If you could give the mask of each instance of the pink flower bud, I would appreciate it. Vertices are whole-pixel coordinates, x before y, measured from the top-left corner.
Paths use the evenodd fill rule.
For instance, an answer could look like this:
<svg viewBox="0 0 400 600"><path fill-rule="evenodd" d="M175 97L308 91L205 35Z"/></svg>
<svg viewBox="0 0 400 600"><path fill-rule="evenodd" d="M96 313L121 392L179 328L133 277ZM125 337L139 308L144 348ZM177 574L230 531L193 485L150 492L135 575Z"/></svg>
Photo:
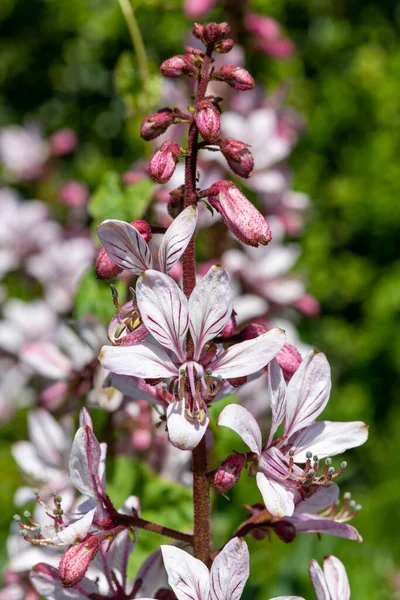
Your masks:
<svg viewBox="0 0 400 600"><path fill-rule="evenodd" d="M86 206L89 196L88 188L84 185L76 181L69 181L64 183L61 187L59 191L59 198L62 203L72 208L83 208Z"/></svg>
<svg viewBox="0 0 400 600"><path fill-rule="evenodd" d="M147 141L153 140L165 132L172 123L173 125L175 114L173 110L169 108L163 108L154 113L146 118L142 123L140 131L140 134L143 139Z"/></svg>
<svg viewBox="0 0 400 600"><path fill-rule="evenodd" d="M79 583L85 575L90 563L95 557L100 547L100 543L98 539L92 535L79 544L70 546L61 558L58 569L61 582L64 587L70 587Z"/></svg>
<svg viewBox="0 0 400 600"><path fill-rule="evenodd" d="M228 39L223 40L217 44L216 45L214 50L220 54L224 54L227 53L231 51L234 45L234 40L228 38Z"/></svg>
<svg viewBox="0 0 400 600"><path fill-rule="evenodd" d="M201 38L203 42L206 46L210 45L214 45L222 41L227 34L229 33L230 29L228 23L225 22L221 23L210 22L203 25L202 37Z"/></svg>
<svg viewBox="0 0 400 600"><path fill-rule="evenodd" d="M226 493L229 490L238 482L242 470L245 464L245 457L239 454L231 455L225 459L214 475L213 484L217 491L222 494Z"/></svg>
<svg viewBox="0 0 400 600"><path fill-rule="evenodd" d="M267 332L270 329L266 325L261 323L253 322L248 325L241 330L239 335L240 341L243 341L253 339Z"/></svg>
<svg viewBox="0 0 400 600"><path fill-rule="evenodd" d="M254 166L254 160L252 154L248 149L249 145L232 138L226 138L220 142L220 148L226 159L228 164L234 173L244 178L248 178Z"/></svg>
<svg viewBox="0 0 400 600"><path fill-rule="evenodd" d="M317 299L313 296L309 294L306 294L296 301L295 305L298 310L303 314L308 317L314 318L319 315L320 309L320 305Z"/></svg>
<svg viewBox="0 0 400 600"><path fill-rule="evenodd" d="M73 130L69 129L60 129L51 136L49 140L51 152L54 156L60 156L71 153L75 149L78 144L78 138L76 134Z"/></svg>
<svg viewBox="0 0 400 600"><path fill-rule="evenodd" d="M131 225L135 227L135 229L139 232L146 242L149 242L152 236L151 226L144 220L133 220L132 222L131 220Z"/></svg>
<svg viewBox="0 0 400 600"><path fill-rule="evenodd" d="M163 75L168 77L175 78L185 75L192 76L198 73L194 63L195 58L194 55L188 54L186 55L177 55L168 59L162 63L160 69Z"/></svg>
<svg viewBox="0 0 400 600"><path fill-rule="evenodd" d="M244 23L246 28L251 34L256 35L266 40L274 40L278 39L281 35L281 28L278 22L274 19L270 17L264 16L254 13L249 13L245 16Z"/></svg>
<svg viewBox="0 0 400 600"><path fill-rule="evenodd" d="M204 58L204 51L200 50L200 49L189 46L184 46L185 53L188 54L192 54L195 56L199 57Z"/></svg>
<svg viewBox="0 0 400 600"><path fill-rule="evenodd" d="M245 91L253 89L255 84L254 80L248 71L242 67L230 65L224 65L213 75L213 79L221 81L225 81L227 83L236 90Z"/></svg>
<svg viewBox="0 0 400 600"><path fill-rule="evenodd" d="M192 29L192 32L195 38L202 40L203 36L204 29L203 25L201 25L197 23L195 23Z"/></svg>
<svg viewBox="0 0 400 600"><path fill-rule="evenodd" d="M223 328L220 333L220 336L224 338L228 338L232 336L234 333L237 325L236 320L236 312L233 310L231 315L229 319Z"/></svg>
<svg viewBox="0 0 400 600"><path fill-rule="evenodd" d="M217 106L216 106L209 100L204 100L196 104L196 124L204 140L211 143L217 139L220 133L220 112Z"/></svg>
<svg viewBox="0 0 400 600"><path fill-rule="evenodd" d="M121 268L109 258L104 248L102 248L99 253L96 262L95 269L96 273L96 277L101 280L106 280L117 277L124 269Z"/></svg>
<svg viewBox="0 0 400 600"><path fill-rule="evenodd" d="M225 223L236 237L245 244L256 247L260 244L265 245L269 243L272 238L269 226L265 219L261 214L249 201L239 189L229 181L223 180L216 183L201 195L207 195L209 203L220 213Z"/></svg>
<svg viewBox="0 0 400 600"><path fill-rule="evenodd" d="M184 11L187 16L192 19L197 18L204 15L210 11L216 4L218 0L185 0L184 7Z"/></svg>
<svg viewBox="0 0 400 600"><path fill-rule="evenodd" d="M302 357L296 348L290 344L286 343L276 356L276 358L282 370L284 377L287 383L296 371L302 361Z"/></svg>
<svg viewBox="0 0 400 600"><path fill-rule="evenodd" d="M295 525L288 520L282 519L272 525L276 534L283 542L288 543L292 543L296 536L296 529Z"/></svg>
<svg viewBox="0 0 400 600"><path fill-rule="evenodd" d="M180 156L180 146L174 142L166 141L155 152L150 162L149 171L151 178L155 181L161 184L166 183L171 177L174 172Z"/></svg>

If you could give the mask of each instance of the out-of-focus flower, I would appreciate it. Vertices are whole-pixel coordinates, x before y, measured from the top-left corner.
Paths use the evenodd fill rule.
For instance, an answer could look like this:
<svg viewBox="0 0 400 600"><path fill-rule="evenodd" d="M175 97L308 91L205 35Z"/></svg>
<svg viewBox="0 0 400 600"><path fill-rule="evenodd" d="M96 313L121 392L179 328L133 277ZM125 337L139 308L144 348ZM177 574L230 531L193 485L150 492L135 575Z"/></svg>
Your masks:
<svg viewBox="0 0 400 600"><path fill-rule="evenodd" d="M255 48L275 58L290 58L295 53L295 44L289 39L283 37L281 28L278 22L273 18L254 13L249 13L245 16L244 23L246 28L253 36L252 43Z"/></svg>
<svg viewBox="0 0 400 600"><path fill-rule="evenodd" d="M184 10L187 17L191 19L201 17L208 13L213 7L217 4L218 0L185 0L184 5Z"/></svg>
<svg viewBox="0 0 400 600"><path fill-rule="evenodd" d="M71 208L83 208L86 206L89 196L89 192L87 187L83 184L77 181L67 181L62 184L59 190L59 198L60 202Z"/></svg>
<svg viewBox="0 0 400 600"><path fill-rule="evenodd" d="M58 326L58 320L56 315L46 303L41 300L34 300L30 302L26 302L18 299L10 299L3 305L3 313L4 317L0 322L0 348L10 354L17 355L25 343L42 341L50 339L54 334Z"/></svg>
<svg viewBox="0 0 400 600"><path fill-rule="evenodd" d="M65 128L57 131L49 138L48 142L49 142L51 154L55 156L62 156L71 153L77 147L78 143L78 136L74 131L70 129Z"/></svg>
<svg viewBox="0 0 400 600"><path fill-rule="evenodd" d="M0 161L12 180L19 181L26 181L38 179L43 173L43 169L48 158L49 154L49 148L38 127L34 126L23 127L14 125L11 125L0 129Z"/></svg>

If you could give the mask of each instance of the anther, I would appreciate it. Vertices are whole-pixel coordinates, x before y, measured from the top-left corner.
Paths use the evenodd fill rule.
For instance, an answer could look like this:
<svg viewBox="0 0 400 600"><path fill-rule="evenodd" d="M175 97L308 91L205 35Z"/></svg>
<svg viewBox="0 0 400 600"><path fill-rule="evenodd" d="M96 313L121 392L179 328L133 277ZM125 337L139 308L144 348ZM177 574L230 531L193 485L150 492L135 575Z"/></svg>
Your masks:
<svg viewBox="0 0 400 600"><path fill-rule="evenodd" d="M288 453L290 457L293 457L295 453L294 450L290 449L292 450L289 450L289 453Z"/></svg>
<svg viewBox="0 0 400 600"><path fill-rule="evenodd" d="M21 520L21 519L20 515L16 514L13 516L13 520L16 522L22 521Z"/></svg>
<svg viewBox="0 0 400 600"><path fill-rule="evenodd" d="M343 496L344 500L350 500L351 498L351 493L349 492L345 492Z"/></svg>
<svg viewBox="0 0 400 600"><path fill-rule="evenodd" d="M313 455L311 451L307 451L306 453L306 457L309 461L311 459Z"/></svg>
<svg viewBox="0 0 400 600"><path fill-rule="evenodd" d="M329 466L332 464L332 459L328 457L328 458L325 459L325 463L328 467Z"/></svg>
<svg viewBox="0 0 400 600"><path fill-rule="evenodd" d="M355 508L357 504L354 500L350 500L349 505L351 508Z"/></svg>
<svg viewBox="0 0 400 600"><path fill-rule="evenodd" d="M205 373L207 376L211 376L212 374L212 370L208 368L209 369L206 369Z"/></svg>
<svg viewBox="0 0 400 600"><path fill-rule="evenodd" d="M358 504L354 507L357 512L360 512L358 511L362 510L362 505Z"/></svg>
<svg viewBox="0 0 400 600"><path fill-rule="evenodd" d="M29 532L26 530L22 529L19 531L19 535L22 535L20 536L25 537L29 535Z"/></svg>
<svg viewBox="0 0 400 600"><path fill-rule="evenodd" d="M307 476L310 478L314 477L315 473L314 469L309 469L307 473Z"/></svg>
<svg viewBox="0 0 400 600"><path fill-rule="evenodd" d="M30 511L26 510L25 512L24 510L23 516L26 518L30 518L31 516L31 515Z"/></svg>
<svg viewBox="0 0 400 600"><path fill-rule="evenodd" d="M328 471L328 475L332 476L335 472L335 468L333 467L329 467Z"/></svg>
<svg viewBox="0 0 400 600"><path fill-rule="evenodd" d="M341 464L341 469L345 469L347 466L347 462L345 461L344 460Z"/></svg>

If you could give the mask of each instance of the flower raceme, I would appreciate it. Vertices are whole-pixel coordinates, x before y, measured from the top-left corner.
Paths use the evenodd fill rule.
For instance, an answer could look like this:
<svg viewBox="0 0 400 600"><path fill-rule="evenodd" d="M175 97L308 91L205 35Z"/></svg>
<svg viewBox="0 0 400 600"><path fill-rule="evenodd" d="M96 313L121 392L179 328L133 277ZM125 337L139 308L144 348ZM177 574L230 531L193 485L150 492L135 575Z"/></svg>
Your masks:
<svg viewBox="0 0 400 600"><path fill-rule="evenodd" d="M194 449L205 433L209 420L207 405L213 400L223 381L247 376L263 369L285 344L285 333L278 327L256 338L233 345L226 350L219 350L212 340L219 334L231 317L233 304L233 292L227 272L221 267L214 265L196 286L188 301L179 287L169 276L154 270L146 270L138 280L136 290L138 307L144 324L158 344L148 341L128 346L104 346L99 356L100 361L106 369L116 374L147 379L163 379L170 382L163 384L165 395L168 399L167 420L170 442L179 449ZM189 332L193 350L186 340Z"/></svg>

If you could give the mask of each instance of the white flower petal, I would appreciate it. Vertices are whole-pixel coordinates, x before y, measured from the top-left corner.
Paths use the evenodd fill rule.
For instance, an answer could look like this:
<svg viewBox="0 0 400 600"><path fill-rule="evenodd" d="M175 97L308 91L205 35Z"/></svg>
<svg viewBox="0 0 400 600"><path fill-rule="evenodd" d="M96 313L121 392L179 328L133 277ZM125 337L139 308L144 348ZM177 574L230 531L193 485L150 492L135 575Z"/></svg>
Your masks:
<svg viewBox="0 0 400 600"><path fill-rule="evenodd" d="M196 286L191 295L189 301L190 329L194 344L194 359L198 361L203 346L220 332L230 317L232 312L233 302L233 291L228 274L222 267L214 265Z"/></svg>
<svg viewBox="0 0 400 600"><path fill-rule="evenodd" d="M152 268L152 257L148 246L141 234L137 231L135 227L123 221L115 220L105 220L99 226L97 232L100 239L110 259L120 267L128 270L137 275L143 271Z"/></svg>
<svg viewBox="0 0 400 600"><path fill-rule="evenodd" d="M96 510L95 507L82 517L58 533L57 536L65 545L70 545L83 540L86 536L90 529Z"/></svg>
<svg viewBox="0 0 400 600"><path fill-rule="evenodd" d="M279 425L283 422L285 416L286 400L286 385L282 371L276 359L275 358L271 360L268 368L267 385L267 396L270 402L272 417L268 441L269 443L272 439Z"/></svg>
<svg viewBox="0 0 400 600"><path fill-rule="evenodd" d="M161 547L165 568L168 574L168 582L179 600L208 600L210 587L209 572L205 564L182 550L173 546L163 545Z"/></svg>
<svg viewBox="0 0 400 600"><path fill-rule="evenodd" d="M38 342L36 343L29 343L24 345L20 353L21 360L39 374L49 378L58 380L67 378L70 374L72 370L72 362L58 349L56 345L50 342Z"/></svg>
<svg viewBox="0 0 400 600"><path fill-rule="evenodd" d="M104 346L99 355L99 360L103 367L110 371L119 375L127 375L142 378L162 378L174 376L178 375L178 370L165 351L151 343L144 342L131 346Z"/></svg>
<svg viewBox="0 0 400 600"><path fill-rule="evenodd" d="M182 211L169 227L163 237L158 253L160 270L167 274L180 258L186 249L193 235L197 223L198 215L198 211L196 206L192 205Z"/></svg>
<svg viewBox="0 0 400 600"><path fill-rule="evenodd" d="M294 462L306 463L306 452L310 451L320 459L343 453L348 449L362 445L368 439L368 426L364 423L359 421L353 422L342 422L320 421L299 431L289 438L288 442L294 452Z"/></svg>
<svg viewBox="0 0 400 600"><path fill-rule="evenodd" d="M220 414L218 420L218 425L228 427L237 433L251 450L259 456L261 454L262 444L262 437L260 429L256 420L252 414L247 409L240 405L236 404L230 404L223 409Z"/></svg>
<svg viewBox="0 0 400 600"><path fill-rule="evenodd" d="M227 543L215 559L212 565L210 572L211 587L210 588L210 600L239 600L249 575L249 552L246 542L242 539L235 537Z"/></svg>
<svg viewBox="0 0 400 600"><path fill-rule="evenodd" d="M43 409L39 409L29 412L28 419L29 436L36 449L40 458L50 465L58 468L61 464L62 455L70 448L71 440L66 434L63 429L50 413Z"/></svg>
<svg viewBox="0 0 400 600"><path fill-rule="evenodd" d="M72 484L82 493L91 497L96 497L98 490L98 481L100 462L102 458L102 454L101 447L93 432L87 424L78 429L73 442L69 462L69 471Z"/></svg>
<svg viewBox="0 0 400 600"><path fill-rule="evenodd" d="M342 562L334 556L330 556L324 559L324 572L327 585L331 596L331 600L350 600L350 586L345 568Z"/></svg>
<svg viewBox="0 0 400 600"><path fill-rule="evenodd" d="M192 450L199 444L205 433L209 423L209 416L207 411L203 424L200 424L199 420L189 420L185 415L185 403L183 400L171 403L168 407L167 412L167 423L169 440L173 446L182 450Z"/></svg>
<svg viewBox="0 0 400 600"><path fill-rule="evenodd" d="M239 377L249 375L263 368L272 360L283 346L286 340L285 332L279 328L275 328L261 335L256 338L233 345L220 355L214 363L210 364L214 376L220 375L223 379Z"/></svg>
<svg viewBox="0 0 400 600"><path fill-rule="evenodd" d="M317 596L317 600L331 600L328 588L326 582L324 574L320 566L317 561L313 559L310 564L309 571L312 583L315 590Z"/></svg>
<svg viewBox="0 0 400 600"><path fill-rule="evenodd" d="M276 597L269 600L304 600L304 598L296 596L279 596L281 597Z"/></svg>
<svg viewBox="0 0 400 600"><path fill-rule="evenodd" d="M317 351L311 351L303 360L287 386L286 405L285 434L288 436L314 422L315 420L323 410L328 402L331 388L330 366L324 354Z"/></svg>
<svg viewBox="0 0 400 600"><path fill-rule="evenodd" d="M137 301L143 322L148 330L161 345L174 351L177 356L182 362L186 361L184 350L189 321L188 312L188 302L182 291L172 278L155 270L148 270L139 277L136 287Z"/></svg>
<svg viewBox="0 0 400 600"><path fill-rule="evenodd" d="M257 485L261 493L266 507L273 517L279 519L288 516L290 517L294 511L294 496L293 492L287 489L282 485L273 479L266 477L263 473L259 472L256 474Z"/></svg>

